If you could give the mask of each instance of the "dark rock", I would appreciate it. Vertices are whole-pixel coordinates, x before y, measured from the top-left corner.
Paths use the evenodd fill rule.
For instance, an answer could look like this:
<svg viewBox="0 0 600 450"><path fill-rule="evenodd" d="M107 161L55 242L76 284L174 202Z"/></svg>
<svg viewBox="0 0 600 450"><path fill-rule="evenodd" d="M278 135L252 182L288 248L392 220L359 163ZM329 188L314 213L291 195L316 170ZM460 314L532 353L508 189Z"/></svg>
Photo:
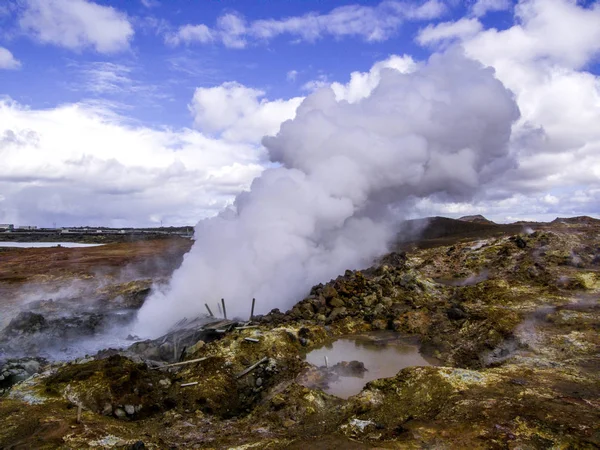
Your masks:
<svg viewBox="0 0 600 450"><path fill-rule="evenodd" d="M334 365L331 369L332 371L341 376L354 377L363 377L364 373L368 371L365 367L363 362L358 361L354 360L349 362L343 361Z"/></svg>
<svg viewBox="0 0 600 450"><path fill-rule="evenodd" d="M142 450L146 449L146 447L143 441L137 441L129 447L130 449L131 450Z"/></svg>
<svg viewBox="0 0 600 450"><path fill-rule="evenodd" d="M15 334L22 333L31 334L45 330L48 326L46 319L40 314L27 311L28 312L22 312L11 321L5 330L5 333Z"/></svg>
<svg viewBox="0 0 600 450"><path fill-rule="evenodd" d="M334 308L326 320L331 321L345 317L346 313L346 308L344 307L337 307L339 308Z"/></svg>
<svg viewBox="0 0 600 450"><path fill-rule="evenodd" d="M521 236L517 236L515 240L515 244L516 244L518 248L523 249L527 247L527 243L526 242Z"/></svg>
<svg viewBox="0 0 600 450"><path fill-rule="evenodd" d="M335 308L340 307L344 307L345 305L345 303L341 298L337 297L335 298L334 298L329 301L329 305Z"/></svg>
<svg viewBox="0 0 600 450"><path fill-rule="evenodd" d="M334 287L330 285L326 285L322 293L326 300L330 300L338 296L338 293Z"/></svg>
<svg viewBox="0 0 600 450"><path fill-rule="evenodd" d="M454 320L461 320L467 318L468 315L464 310L457 306L453 306L447 311L447 315L449 319Z"/></svg>

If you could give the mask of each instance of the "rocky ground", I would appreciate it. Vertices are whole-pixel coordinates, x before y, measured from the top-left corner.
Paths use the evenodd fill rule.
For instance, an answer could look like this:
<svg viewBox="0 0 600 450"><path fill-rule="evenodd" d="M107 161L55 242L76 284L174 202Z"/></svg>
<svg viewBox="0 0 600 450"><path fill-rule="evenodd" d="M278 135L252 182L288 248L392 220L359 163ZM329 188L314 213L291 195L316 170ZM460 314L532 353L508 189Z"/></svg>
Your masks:
<svg viewBox="0 0 600 450"><path fill-rule="evenodd" d="M497 448L501 449L596 448L600 447L600 221L587 218L558 220L550 224L522 224L500 228L476 218L476 227L463 229L454 220L449 233L442 220L432 222L437 228L426 230L424 241L398 245L398 249L365 271L350 271L326 284L317 286L288 312L274 311L252 322L222 321L209 325L184 323L160 340L137 342L123 351L109 350L65 364L37 358L6 360L0 370L0 387L6 392L0 399L0 448L151 448L328 449ZM305 352L337 337L374 331L391 330L418 338L423 354L435 357L441 365L403 368L395 377L370 382L361 393L344 401L318 389L324 375L301 358ZM28 346L33 335L54 336L57 317L43 305L16 316L0 334L0 347ZM143 301L151 283L144 278L104 285L93 292L107 315L115 302L124 302L134 311ZM11 272L1 285L8 292L20 283L20 271L7 269L3 254L0 275ZM162 277L176 265L184 250L182 246L162 266ZM348 363L335 370L361 370L359 363ZM44 272L26 276L39 281ZM144 268L143 255L136 262Z"/></svg>

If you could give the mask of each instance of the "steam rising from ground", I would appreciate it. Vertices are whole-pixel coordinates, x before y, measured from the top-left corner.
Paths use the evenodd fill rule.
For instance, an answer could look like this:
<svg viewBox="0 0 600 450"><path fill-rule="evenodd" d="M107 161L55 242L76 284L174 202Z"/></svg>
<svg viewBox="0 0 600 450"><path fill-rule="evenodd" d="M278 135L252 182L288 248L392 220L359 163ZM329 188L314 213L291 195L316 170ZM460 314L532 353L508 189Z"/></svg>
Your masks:
<svg viewBox="0 0 600 450"><path fill-rule="evenodd" d="M267 170L252 183L251 190L236 197L234 205L213 218L201 221L196 228L196 242L166 289L153 295L139 312L137 333L158 335L179 319L204 313L204 302L213 304L222 297L226 299L229 314L248 317L251 298L256 297L260 313L274 308L287 309L304 296L312 285L334 277L348 269L369 265L374 257L383 254L398 231L397 224L412 199L433 196L462 200L472 197L487 182L514 165L508 147L512 124L520 116L512 95L494 76L494 71L453 51L443 55L435 55L425 64L408 74L391 69L383 71L378 85L369 96L352 103L338 99L330 88L324 88L307 97L298 109L296 118L283 124L278 135L263 140L272 161L282 165Z"/></svg>

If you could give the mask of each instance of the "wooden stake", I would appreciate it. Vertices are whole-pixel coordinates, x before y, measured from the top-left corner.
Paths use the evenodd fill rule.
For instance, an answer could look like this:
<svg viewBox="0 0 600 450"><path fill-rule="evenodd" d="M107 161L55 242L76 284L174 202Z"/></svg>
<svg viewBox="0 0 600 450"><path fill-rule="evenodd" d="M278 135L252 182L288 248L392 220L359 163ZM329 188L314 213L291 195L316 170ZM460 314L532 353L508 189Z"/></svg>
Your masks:
<svg viewBox="0 0 600 450"><path fill-rule="evenodd" d="M194 386L195 385L199 384L199 382L191 382L189 383L185 383L180 385L180 387Z"/></svg>
<svg viewBox="0 0 600 450"><path fill-rule="evenodd" d="M186 349L187 351L187 346L184 346L181 353L179 358L178 361L178 362L182 362L185 355Z"/></svg>
<svg viewBox="0 0 600 450"><path fill-rule="evenodd" d="M212 312L207 303L205 303L205 306L208 312L210 317L214 317L213 313Z"/></svg>
<svg viewBox="0 0 600 450"><path fill-rule="evenodd" d="M76 423L79 424L81 423L82 407L81 403L80 405L79 403L77 409L77 414Z"/></svg>
<svg viewBox="0 0 600 450"><path fill-rule="evenodd" d="M255 303L255 298L252 299L252 304L250 317L250 321L252 321L254 317Z"/></svg>
<svg viewBox="0 0 600 450"><path fill-rule="evenodd" d="M165 368L170 367L181 366L194 363L203 361L208 359L210 357L204 357L196 359L181 362L173 363L161 366L156 367L155 369Z"/></svg>
<svg viewBox="0 0 600 450"><path fill-rule="evenodd" d="M325 367L328 368L328 357L326 356L324 356L325 363Z"/></svg>
<svg viewBox="0 0 600 450"><path fill-rule="evenodd" d="M250 342L254 343L258 343L260 342L259 339L251 338L247 337L245 338L244 339L244 340Z"/></svg>
<svg viewBox="0 0 600 450"><path fill-rule="evenodd" d="M246 375L257 368L257 367L265 362L267 362L269 358L268 357L264 357L256 363L239 373L236 377L238 379Z"/></svg>
<svg viewBox="0 0 600 450"><path fill-rule="evenodd" d="M221 301L223 309L223 314L225 319L227 319L227 315L225 303L224 299L222 297Z"/></svg>

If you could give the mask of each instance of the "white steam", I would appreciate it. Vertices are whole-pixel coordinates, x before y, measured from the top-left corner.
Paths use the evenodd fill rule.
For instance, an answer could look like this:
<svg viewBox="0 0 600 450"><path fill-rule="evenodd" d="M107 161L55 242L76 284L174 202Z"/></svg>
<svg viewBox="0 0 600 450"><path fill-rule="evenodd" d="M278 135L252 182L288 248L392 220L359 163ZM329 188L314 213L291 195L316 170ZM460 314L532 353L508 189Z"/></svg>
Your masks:
<svg viewBox="0 0 600 450"><path fill-rule="evenodd" d="M196 228L196 242L173 277L167 290L153 295L139 312L137 333L158 335L180 318L203 314L205 301L213 306L221 297L226 299L229 316L249 316L251 298L257 298L257 314L274 308L287 309L306 294L312 285L336 276L344 271L371 264L373 258L384 253L388 244L396 236L398 216L391 211L411 198L440 195L453 199L468 199L487 182L513 165L508 146L512 123L520 116L512 95L494 76L494 71L455 52L435 56L410 74L391 69L382 71L380 82L367 97L352 103L337 99L331 88L323 88L308 96L299 107L295 119L284 123L277 136L263 139L272 161L282 165L267 170L253 182L250 190L238 196L233 206L216 217L201 221Z"/></svg>

